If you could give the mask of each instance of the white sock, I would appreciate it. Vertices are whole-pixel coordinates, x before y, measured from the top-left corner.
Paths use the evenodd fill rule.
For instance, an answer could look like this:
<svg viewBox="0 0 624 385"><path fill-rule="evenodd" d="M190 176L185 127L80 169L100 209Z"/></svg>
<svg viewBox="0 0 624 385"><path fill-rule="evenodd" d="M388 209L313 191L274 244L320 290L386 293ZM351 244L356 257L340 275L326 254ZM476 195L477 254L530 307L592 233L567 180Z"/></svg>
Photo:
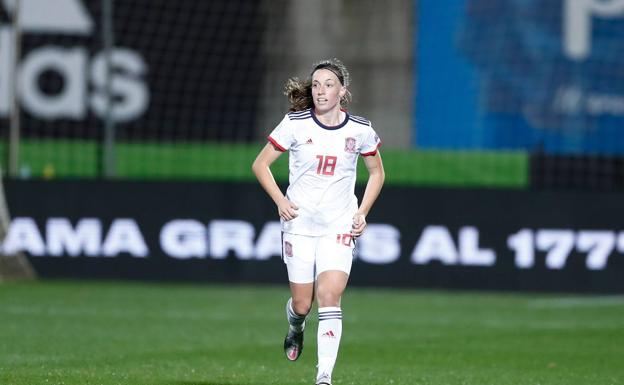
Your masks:
<svg viewBox="0 0 624 385"><path fill-rule="evenodd" d="M300 315L296 314L292 308L292 298L289 298L286 305L286 311L287 319L290 325L290 328L294 331L299 332L304 330L305 326L306 315Z"/></svg>
<svg viewBox="0 0 624 385"><path fill-rule="evenodd" d="M318 368L317 379L325 374L331 378L332 373L336 360L339 348L342 331L342 312L340 307L324 307L318 309L319 322L317 335L318 347Z"/></svg>

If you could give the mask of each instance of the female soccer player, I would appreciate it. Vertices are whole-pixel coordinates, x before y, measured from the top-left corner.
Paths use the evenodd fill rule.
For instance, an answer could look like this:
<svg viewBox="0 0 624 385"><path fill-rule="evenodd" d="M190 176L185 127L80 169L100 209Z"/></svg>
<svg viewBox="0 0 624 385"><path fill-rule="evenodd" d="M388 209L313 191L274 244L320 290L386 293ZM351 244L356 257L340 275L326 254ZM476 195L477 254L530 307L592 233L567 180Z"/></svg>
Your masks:
<svg viewBox="0 0 624 385"><path fill-rule="evenodd" d="M384 170L378 148L381 142L367 119L349 114L345 108L351 96L348 90L349 75L344 65L336 59L322 61L314 66L310 77L303 82L294 77L288 80L285 93L291 104L290 111L268 137L269 143L261 150L253 164L252 169L261 185L276 204L283 230L282 253L287 267L291 296L286 305L286 311L289 328L284 343L286 358L294 362L302 352L305 321L315 296L318 304L318 362L317 385L331 385L331 378L338 351L342 330L341 297L346 287L351 267L356 238L361 235L366 226L366 216L380 192L384 181ZM289 150L289 185L285 196L273 178L270 167L279 156ZM354 192L358 154L362 155L369 174L367 185L360 206Z"/></svg>

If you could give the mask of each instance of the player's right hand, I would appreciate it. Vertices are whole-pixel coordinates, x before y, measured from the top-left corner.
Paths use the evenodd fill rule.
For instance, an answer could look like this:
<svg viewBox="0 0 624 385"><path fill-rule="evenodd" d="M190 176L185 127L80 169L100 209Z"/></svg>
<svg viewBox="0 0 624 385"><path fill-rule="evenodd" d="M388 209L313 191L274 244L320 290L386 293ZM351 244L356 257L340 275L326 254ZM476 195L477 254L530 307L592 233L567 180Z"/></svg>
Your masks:
<svg viewBox="0 0 624 385"><path fill-rule="evenodd" d="M279 217L285 221L291 220L298 216L297 212L298 208L297 206L286 198L282 199L277 205Z"/></svg>

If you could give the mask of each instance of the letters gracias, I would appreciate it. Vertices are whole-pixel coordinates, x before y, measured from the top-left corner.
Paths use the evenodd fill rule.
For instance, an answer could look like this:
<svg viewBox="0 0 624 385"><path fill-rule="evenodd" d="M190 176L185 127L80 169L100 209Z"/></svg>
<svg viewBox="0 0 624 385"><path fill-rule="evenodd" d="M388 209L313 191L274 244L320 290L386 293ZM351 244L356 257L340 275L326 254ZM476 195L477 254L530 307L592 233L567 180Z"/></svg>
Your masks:
<svg viewBox="0 0 624 385"><path fill-rule="evenodd" d="M107 228L99 218L82 218L73 224L68 218L47 218L42 232L33 217L15 217L0 248L6 254L25 252L34 257L106 257L129 256L135 258L146 258L163 253L167 257L180 260L197 259L209 259L219 260L231 257L241 260L255 260L260 261L281 257L281 229L278 221L266 222L257 234L253 224L242 220L220 219L211 220L206 224L194 219L174 219L161 226L158 238L159 250L152 253L136 220L129 218L115 218ZM525 228L507 236L507 248L512 252L516 268L525 269L536 267L536 253L545 254L544 263L546 268L555 270L565 268L568 257L573 253L585 254L585 264L588 270L602 270L606 268L609 257L615 252L624 253L624 231L617 233L611 230L529 229ZM455 235L446 226L430 225L423 228L410 253L410 263L417 265L425 265L435 262L445 265L480 266L491 266L496 263L497 254L494 249L483 247L479 244L479 229L472 226L461 227ZM362 262L373 264L390 264L399 260L402 252L400 230L393 225L372 223L358 240L356 259ZM156 244L156 239L151 236L149 244Z"/></svg>
<svg viewBox="0 0 624 385"><path fill-rule="evenodd" d="M47 218L42 232L33 217L16 217L12 221L1 249L8 254L23 251L34 257L86 256L91 257L113 257L124 255L139 258L148 258L151 253L145 238L136 220L129 218L115 218L106 230L102 220L95 218L82 218L73 224L68 218ZM266 222L257 234L253 224L242 220L215 219L205 224L195 219L175 219L163 224L159 234L159 247L167 257L184 260L195 258L225 259L229 256L242 260L264 260L281 257L281 224L276 221ZM414 262L423 264L442 257L446 263L454 259L464 264L490 265L495 262L493 250L478 250L478 231L473 228L462 229L458 251L448 230L434 227L424 235L414 251ZM365 233L358 241L358 260L374 264L385 264L397 261L401 255L400 231L390 224L369 224ZM440 241L448 241L449 245L440 245Z"/></svg>

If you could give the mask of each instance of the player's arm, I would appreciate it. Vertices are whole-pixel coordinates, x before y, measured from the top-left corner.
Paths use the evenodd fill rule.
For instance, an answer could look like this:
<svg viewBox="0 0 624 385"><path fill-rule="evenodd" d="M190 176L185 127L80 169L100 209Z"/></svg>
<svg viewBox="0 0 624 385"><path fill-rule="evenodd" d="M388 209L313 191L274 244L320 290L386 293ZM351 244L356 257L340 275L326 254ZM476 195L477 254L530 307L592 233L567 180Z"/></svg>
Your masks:
<svg viewBox="0 0 624 385"><path fill-rule="evenodd" d="M275 203L278 209L278 213L281 218L287 221L293 219L298 215L296 211L298 208L286 198L275 181L270 168L274 161L278 159L282 152L271 143L267 143L258 155L252 165L252 170L261 185Z"/></svg>
<svg viewBox="0 0 624 385"><path fill-rule="evenodd" d="M352 234L357 237L362 234L366 225L366 217L380 193L385 179L385 173L380 153L378 150L375 155L365 156L363 158L364 163L368 171L369 176L363 197L360 205L353 219L353 223Z"/></svg>

